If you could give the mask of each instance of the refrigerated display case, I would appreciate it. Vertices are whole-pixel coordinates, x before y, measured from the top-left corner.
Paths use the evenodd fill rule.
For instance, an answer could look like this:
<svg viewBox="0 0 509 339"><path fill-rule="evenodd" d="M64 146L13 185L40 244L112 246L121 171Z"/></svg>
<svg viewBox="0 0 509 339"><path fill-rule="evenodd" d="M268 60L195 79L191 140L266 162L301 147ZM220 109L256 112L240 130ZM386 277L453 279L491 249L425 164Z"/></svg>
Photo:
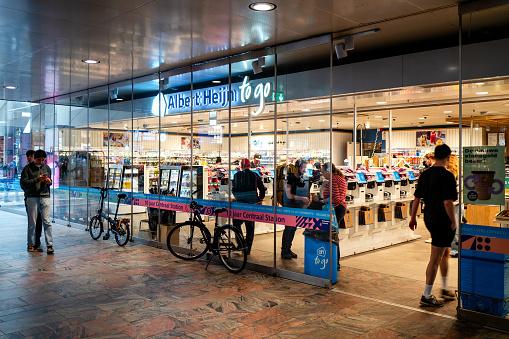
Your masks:
<svg viewBox="0 0 509 339"><path fill-rule="evenodd" d="M108 169L108 173L106 179L106 186L109 188L119 190L121 189L122 177L122 165L109 165Z"/></svg>
<svg viewBox="0 0 509 339"><path fill-rule="evenodd" d="M140 184L140 171L138 167L136 167L129 165L124 165L123 167L122 180L121 190L126 191L140 192L140 187L144 187L143 186L138 184Z"/></svg>
<svg viewBox="0 0 509 339"><path fill-rule="evenodd" d="M161 190L167 190L168 194L173 194L178 196L180 191L181 175L181 166L161 166L160 170L161 186Z"/></svg>
<svg viewBox="0 0 509 339"><path fill-rule="evenodd" d="M191 193L193 193L193 199L203 199L204 189L203 190L204 177L203 166L193 166L192 169L188 166L182 166L181 187L179 197L191 197Z"/></svg>

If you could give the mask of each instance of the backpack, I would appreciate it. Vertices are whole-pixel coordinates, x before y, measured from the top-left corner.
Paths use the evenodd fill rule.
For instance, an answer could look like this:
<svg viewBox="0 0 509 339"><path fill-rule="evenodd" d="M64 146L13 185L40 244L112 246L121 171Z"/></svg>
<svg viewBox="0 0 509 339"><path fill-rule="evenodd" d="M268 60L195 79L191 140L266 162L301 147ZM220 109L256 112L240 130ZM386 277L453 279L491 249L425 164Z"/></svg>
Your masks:
<svg viewBox="0 0 509 339"><path fill-rule="evenodd" d="M276 201L280 206L284 206L283 205L285 186L286 173L294 173L295 171L295 167L292 163L287 165L281 165L277 166L275 173L276 187Z"/></svg>

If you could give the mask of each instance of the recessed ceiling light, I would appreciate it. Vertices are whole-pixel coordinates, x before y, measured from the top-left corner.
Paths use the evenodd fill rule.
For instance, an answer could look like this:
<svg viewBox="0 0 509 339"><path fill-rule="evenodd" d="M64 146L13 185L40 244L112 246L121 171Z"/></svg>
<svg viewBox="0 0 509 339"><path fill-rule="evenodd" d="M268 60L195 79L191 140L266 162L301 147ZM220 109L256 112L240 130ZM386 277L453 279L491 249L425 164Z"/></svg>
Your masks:
<svg viewBox="0 0 509 339"><path fill-rule="evenodd" d="M236 127L239 125L237 123L233 123L232 126L232 127Z"/></svg>
<svg viewBox="0 0 509 339"><path fill-rule="evenodd" d="M311 110L307 108L302 109L301 111L305 112L309 112Z"/></svg>
<svg viewBox="0 0 509 339"><path fill-rule="evenodd" d="M484 91L486 92L476 92L476 95L485 95L489 93L490 92Z"/></svg>
<svg viewBox="0 0 509 339"><path fill-rule="evenodd" d="M443 113L452 113L452 111L443 111Z"/></svg>
<svg viewBox="0 0 509 339"><path fill-rule="evenodd" d="M282 129L281 128L277 128L278 131L282 131Z"/></svg>
<svg viewBox="0 0 509 339"><path fill-rule="evenodd" d="M219 84L222 82L219 80L213 80L212 83Z"/></svg>
<svg viewBox="0 0 509 339"><path fill-rule="evenodd" d="M325 120L319 120L319 122L325 122Z"/></svg>
<svg viewBox="0 0 509 339"><path fill-rule="evenodd" d="M375 116L375 118L382 118L384 116Z"/></svg>
<svg viewBox="0 0 509 339"><path fill-rule="evenodd" d="M272 11L272 10L276 9L277 6L275 4L268 2L254 2L256 3L251 3L249 6L250 9L256 11Z"/></svg>
<svg viewBox="0 0 509 339"><path fill-rule="evenodd" d="M16 89L17 87L16 86L8 85L6 86L2 86L6 89Z"/></svg>
<svg viewBox="0 0 509 339"><path fill-rule="evenodd" d="M386 128L389 128L389 125L385 125L382 127Z"/></svg>
<svg viewBox="0 0 509 339"><path fill-rule="evenodd" d="M387 102L385 101L380 101L375 103L379 104L387 104Z"/></svg>
<svg viewBox="0 0 509 339"><path fill-rule="evenodd" d="M119 98L114 99L118 101L122 101L125 99Z"/></svg>
<svg viewBox="0 0 509 339"><path fill-rule="evenodd" d="M417 119L423 120L426 118L423 117L421 117Z"/></svg>
<svg viewBox="0 0 509 339"><path fill-rule="evenodd" d="M89 64L97 64L101 62L99 60L89 59L85 59L87 60L82 60L82 62Z"/></svg>
<svg viewBox="0 0 509 339"><path fill-rule="evenodd" d="M264 129L263 125L260 125L259 129L262 130Z"/></svg>
<svg viewBox="0 0 509 339"><path fill-rule="evenodd" d="M480 83L477 83L475 84L480 86L486 84L482 82L478 82Z"/></svg>
<svg viewBox="0 0 509 339"><path fill-rule="evenodd" d="M308 126L307 125L306 130L310 130L310 127Z"/></svg>
<svg viewBox="0 0 509 339"><path fill-rule="evenodd" d="M449 124L453 124L453 122L448 121L445 123Z"/></svg>
<svg viewBox="0 0 509 339"><path fill-rule="evenodd" d="M244 117L245 115L245 117L250 115L246 114L243 114Z"/></svg>

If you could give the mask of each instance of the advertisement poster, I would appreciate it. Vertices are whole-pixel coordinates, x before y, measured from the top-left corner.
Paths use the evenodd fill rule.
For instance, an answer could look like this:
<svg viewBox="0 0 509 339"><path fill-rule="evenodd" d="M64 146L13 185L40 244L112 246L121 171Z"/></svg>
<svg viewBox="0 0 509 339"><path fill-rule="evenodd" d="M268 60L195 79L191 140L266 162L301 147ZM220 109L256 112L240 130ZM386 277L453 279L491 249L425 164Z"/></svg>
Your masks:
<svg viewBox="0 0 509 339"><path fill-rule="evenodd" d="M505 147L501 146L478 146L474 147L463 147L464 182L463 197L465 204L500 205L505 205Z"/></svg>
<svg viewBox="0 0 509 339"><path fill-rule="evenodd" d="M444 144L445 142L445 132L446 131L443 130L439 131L417 131L416 134L416 146L419 147L432 147Z"/></svg>
<svg viewBox="0 0 509 339"><path fill-rule="evenodd" d="M110 133L105 132L104 134L103 132L103 146L118 147L124 147L129 146L129 134L120 132Z"/></svg>
<svg viewBox="0 0 509 339"><path fill-rule="evenodd" d="M181 137L181 149L191 149L191 137ZM200 143L198 138L193 138L193 149L200 149Z"/></svg>

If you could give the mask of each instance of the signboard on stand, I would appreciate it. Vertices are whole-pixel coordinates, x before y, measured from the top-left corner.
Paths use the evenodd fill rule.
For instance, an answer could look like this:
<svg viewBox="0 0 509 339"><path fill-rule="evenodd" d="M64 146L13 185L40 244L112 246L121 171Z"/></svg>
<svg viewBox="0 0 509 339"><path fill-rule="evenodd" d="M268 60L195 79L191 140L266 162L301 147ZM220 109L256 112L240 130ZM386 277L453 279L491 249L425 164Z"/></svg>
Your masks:
<svg viewBox="0 0 509 339"><path fill-rule="evenodd" d="M504 183L505 175L505 147L501 146L477 146L475 147L463 147L464 186L463 195L464 202L470 204L493 205L505 205L505 187Z"/></svg>

